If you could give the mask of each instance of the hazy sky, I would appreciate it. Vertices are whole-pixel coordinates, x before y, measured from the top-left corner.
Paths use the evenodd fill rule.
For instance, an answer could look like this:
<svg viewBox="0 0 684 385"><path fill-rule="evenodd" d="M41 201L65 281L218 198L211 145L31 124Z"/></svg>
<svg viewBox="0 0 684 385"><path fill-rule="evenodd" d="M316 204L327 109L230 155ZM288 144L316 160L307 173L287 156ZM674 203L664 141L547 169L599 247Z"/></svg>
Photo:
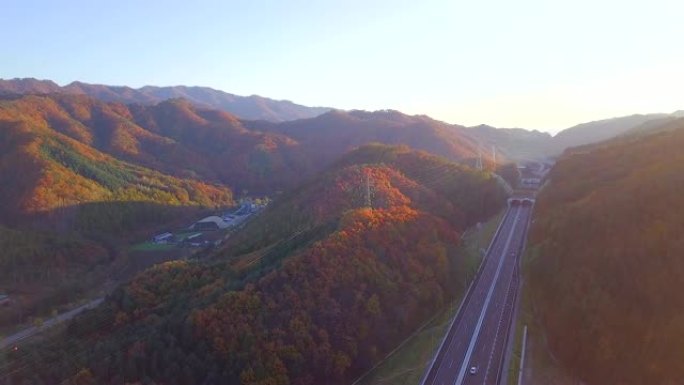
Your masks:
<svg viewBox="0 0 684 385"><path fill-rule="evenodd" d="M0 32L3 37L0 78L31 77L53 80L62 85L74 80L117 85L204 85L241 95L255 94L310 105L320 105L348 109L395 109L414 114L422 113L447 122L469 125L485 123L501 127L521 127L554 132L580 122L634 113L669 112L684 108L684 4L680 1L603 1L599 0L547 1L521 0L482 1L394 0L229 1L85 0L1 0Z"/></svg>

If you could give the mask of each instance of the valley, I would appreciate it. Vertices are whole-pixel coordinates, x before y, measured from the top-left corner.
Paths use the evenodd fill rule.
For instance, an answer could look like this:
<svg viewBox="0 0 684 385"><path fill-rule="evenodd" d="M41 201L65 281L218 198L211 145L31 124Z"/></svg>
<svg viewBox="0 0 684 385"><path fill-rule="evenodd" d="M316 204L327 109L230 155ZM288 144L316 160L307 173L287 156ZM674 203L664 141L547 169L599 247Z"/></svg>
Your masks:
<svg viewBox="0 0 684 385"><path fill-rule="evenodd" d="M684 3L669 0L548 2L542 1L167 1L5 0L0 15L3 56L0 62L0 385L684 385L684 171L684 53L682 49Z"/></svg>
<svg viewBox="0 0 684 385"><path fill-rule="evenodd" d="M4 81L5 95L0 98L0 236L3 294L1 383L123 383L348 384L362 377L369 385L388 369L408 384L476 383L499 384L518 374L510 364L518 351L518 313L530 326L535 352L527 358L528 372L546 374L548 365L571 380L599 383L662 383L679 375L674 364L662 366L653 360L674 363L678 355L655 330L678 334L670 304L658 299L678 279L676 229L678 147L684 127L676 114L637 115L579 125L555 136L519 129L499 129L488 126L465 127L393 111L322 110L300 119L254 120L212 108L192 98L137 100L100 96L89 86L77 92L34 82ZM461 235L508 207L476 274ZM637 350L618 337L627 333L636 335L654 358L624 352ZM610 369L632 361L634 371ZM633 283L637 265L645 278ZM531 243L524 250L528 223ZM652 362L648 368L636 369L642 361ZM647 309L658 309L657 315L645 316ZM403 349L421 349L413 357ZM639 334L647 319L653 325ZM616 293L630 293L627 302ZM569 329L583 330L570 337Z"/></svg>

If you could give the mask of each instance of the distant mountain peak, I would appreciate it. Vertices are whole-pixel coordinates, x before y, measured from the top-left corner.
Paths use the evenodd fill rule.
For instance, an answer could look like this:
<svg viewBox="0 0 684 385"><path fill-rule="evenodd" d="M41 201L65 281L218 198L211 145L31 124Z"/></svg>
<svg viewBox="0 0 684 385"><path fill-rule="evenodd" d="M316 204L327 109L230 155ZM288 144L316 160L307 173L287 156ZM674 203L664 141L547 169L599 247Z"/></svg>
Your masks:
<svg viewBox="0 0 684 385"><path fill-rule="evenodd" d="M17 93L21 94L28 93L39 93L41 94L55 92L60 88L58 84L50 80L44 80L33 78L15 78L10 80L0 79L0 94L5 93Z"/></svg>

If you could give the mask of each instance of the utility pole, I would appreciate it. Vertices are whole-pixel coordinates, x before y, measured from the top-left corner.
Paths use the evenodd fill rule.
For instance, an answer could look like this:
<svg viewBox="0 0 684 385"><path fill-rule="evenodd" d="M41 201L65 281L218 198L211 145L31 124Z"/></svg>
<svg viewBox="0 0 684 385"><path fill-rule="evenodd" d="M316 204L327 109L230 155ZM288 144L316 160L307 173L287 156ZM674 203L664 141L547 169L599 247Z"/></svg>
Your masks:
<svg viewBox="0 0 684 385"><path fill-rule="evenodd" d="M496 147L493 145L492 147L493 159L494 164L496 165Z"/></svg>

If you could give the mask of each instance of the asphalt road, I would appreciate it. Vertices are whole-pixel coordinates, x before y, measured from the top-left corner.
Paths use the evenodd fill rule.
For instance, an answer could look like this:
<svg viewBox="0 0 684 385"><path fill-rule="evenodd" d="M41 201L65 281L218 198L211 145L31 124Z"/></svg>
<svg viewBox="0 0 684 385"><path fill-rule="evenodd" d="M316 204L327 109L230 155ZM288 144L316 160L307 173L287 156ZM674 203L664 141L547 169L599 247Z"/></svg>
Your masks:
<svg viewBox="0 0 684 385"><path fill-rule="evenodd" d="M498 384L500 371L505 349L506 335L509 329L518 282L517 261L526 235L527 225L531 212L531 206L513 206L506 215L475 280L450 328L442 346L424 379L423 385ZM477 374L469 374L472 366L477 367Z"/></svg>
<svg viewBox="0 0 684 385"><path fill-rule="evenodd" d="M68 320L85 310L94 308L102 302L105 298L99 298L88 303L71 310L58 315L45 321L39 326L30 327L0 340L0 350L13 347L22 341L35 335L51 327Z"/></svg>

